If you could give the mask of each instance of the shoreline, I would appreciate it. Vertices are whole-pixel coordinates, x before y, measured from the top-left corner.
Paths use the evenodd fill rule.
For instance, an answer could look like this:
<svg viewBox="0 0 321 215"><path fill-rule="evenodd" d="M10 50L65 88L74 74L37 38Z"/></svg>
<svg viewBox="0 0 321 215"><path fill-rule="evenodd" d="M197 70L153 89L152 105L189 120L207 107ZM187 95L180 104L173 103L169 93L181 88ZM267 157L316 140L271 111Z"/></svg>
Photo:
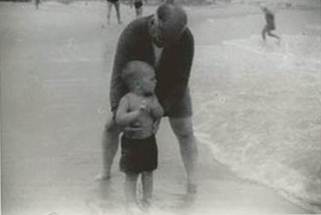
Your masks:
<svg viewBox="0 0 321 215"><path fill-rule="evenodd" d="M64 6L53 1L46 2L36 11L32 3L12 4L12 2L1 2L0 26L4 25L2 37L3 75L3 126L3 174L2 178L3 210L7 215L87 214L111 214L122 209L124 199L122 185L124 177L118 170L119 152L115 159L110 182L100 184L93 180L98 171L101 160L101 147L100 138L107 112L103 109L108 105L106 93L109 81L109 74L106 68L111 68L111 60L106 62L102 59L112 59L116 40L120 32L132 18L133 11L127 7L123 7L124 25L105 25L106 5L103 1L85 5L74 3ZM245 214L306 213L308 212L280 195L277 190L255 181L241 178L221 162L217 161L206 143L200 143L200 183L198 196L190 206L184 195L185 189L185 175L177 144L166 119L162 123L159 138L160 161L159 168L155 173L155 197L156 211L160 213L174 210L179 214ZM186 7L190 17L191 27L195 33L199 54L209 45L221 54L220 46L223 40L246 38L262 30L261 13L255 11L257 7L245 6L241 8L235 7L228 10L224 8L204 7L199 11L194 7ZM208 67L224 71L224 65L207 64L211 59L201 59L208 54L205 49L205 54L194 63L194 69L200 73ZM300 21L297 25L279 26L287 34L299 34L306 21ZM279 13L276 17L290 22L294 16L305 17L305 11L299 12L289 9L286 14ZM229 89L213 77L213 84L218 83L217 91L223 93ZM228 118L229 112L209 109L218 117L223 113ZM145 13L150 13L156 8L147 6ZM223 73L216 73L225 81L223 77L230 78ZM225 30L226 25L231 25L230 31ZM246 14L251 10L255 14ZM203 78L208 78L205 72Z"/></svg>

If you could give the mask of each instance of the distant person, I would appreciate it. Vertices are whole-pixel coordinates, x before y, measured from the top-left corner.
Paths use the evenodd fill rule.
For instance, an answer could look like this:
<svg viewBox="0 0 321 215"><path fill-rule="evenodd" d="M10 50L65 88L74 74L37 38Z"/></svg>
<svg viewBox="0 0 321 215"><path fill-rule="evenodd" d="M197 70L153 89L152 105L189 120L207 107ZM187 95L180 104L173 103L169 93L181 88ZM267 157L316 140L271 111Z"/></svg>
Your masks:
<svg viewBox="0 0 321 215"><path fill-rule="evenodd" d="M272 11L271 11L266 7L262 7L262 11L263 11L265 16L266 24L264 27L262 31L262 37L265 42L266 38L266 34L271 37L277 38L279 42L282 39L277 35L270 32L276 29L274 15Z"/></svg>
<svg viewBox="0 0 321 215"><path fill-rule="evenodd" d="M115 8L118 24L121 24L122 23L121 19L120 10L120 4L119 0L107 0L108 7L107 16L107 21L109 25L110 22L110 20L112 7L113 5Z"/></svg>
<svg viewBox="0 0 321 215"><path fill-rule="evenodd" d="M163 110L155 94L154 90L156 86L156 81L154 69L149 65L141 61L132 61L127 64L123 70L122 77L129 92L122 97L119 103L116 113L116 123L122 128L120 169L126 174L125 187L126 202L129 209L136 208L137 197L136 196L137 178L141 175L143 195L142 205L147 208L151 202L153 187L153 170L157 169L158 161L158 155L155 134L158 129L159 122L163 114Z"/></svg>
<svg viewBox="0 0 321 215"><path fill-rule="evenodd" d="M38 8L39 10L40 0L35 0L35 4L37 10Z"/></svg>
<svg viewBox="0 0 321 215"><path fill-rule="evenodd" d="M130 23L121 34L118 43L114 61L110 87L110 103L112 112L107 120L103 137L103 172L96 178L101 179L109 179L112 162L118 148L118 139L120 131L114 120L113 116L116 112L118 107L119 101L128 91L128 90L121 78L121 74L126 64L131 61L138 60L146 62L153 67L156 73L157 82L155 92L158 99L164 110L164 116L167 116L172 129L179 143L180 151L186 172L187 176L187 190L188 194L192 194L196 193L196 172L198 156L197 143L194 133L192 118L192 104L188 85L194 53L194 41L193 36L187 25L187 16L184 10L180 7L174 4L163 4L157 8L156 14L137 19Z"/></svg>
<svg viewBox="0 0 321 215"><path fill-rule="evenodd" d="M138 18L142 16L143 12L143 1L141 0L131 0L131 8L133 4L134 5L136 16L136 18Z"/></svg>

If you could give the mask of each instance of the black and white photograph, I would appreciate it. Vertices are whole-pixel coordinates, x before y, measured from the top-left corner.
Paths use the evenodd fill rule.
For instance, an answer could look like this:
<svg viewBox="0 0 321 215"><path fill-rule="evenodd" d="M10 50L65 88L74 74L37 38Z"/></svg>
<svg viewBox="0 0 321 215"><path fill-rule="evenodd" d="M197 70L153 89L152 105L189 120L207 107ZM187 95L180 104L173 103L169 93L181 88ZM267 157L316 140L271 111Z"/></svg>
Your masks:
<svg viewBox="0 0 321 215"><path fill-rule="evenodd" d="M1 144L1 215L220 215L321 214L321 0L0 0L0 112Z"/></svg>

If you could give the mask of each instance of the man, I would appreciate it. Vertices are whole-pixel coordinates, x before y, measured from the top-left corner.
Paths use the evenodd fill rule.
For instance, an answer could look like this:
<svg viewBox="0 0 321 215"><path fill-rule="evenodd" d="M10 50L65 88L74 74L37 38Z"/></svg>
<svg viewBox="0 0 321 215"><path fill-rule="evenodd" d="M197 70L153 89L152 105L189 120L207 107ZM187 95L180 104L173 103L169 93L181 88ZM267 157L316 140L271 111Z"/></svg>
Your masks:
<svg viewBox="0 0 321 215"><path fill-rule="evenodd" d="M262 11L264 12L265 16L266 24L263 29L262 32L262 37L265 42L266 38L266 34L279 40L277 41L280 41L281 40L279 36L270 32L276 29L275 25L274 14L266 7L262 7Z"/></svg>
<svg viewBox="0 0 321 215"><path fill-rule="evenodd" d="M138 19L129 24L121 34L115 56L110 89L110 97L111 109L114 115L121 97L128 92L121 78L121 72L127 62L135 60L143 61L153 66L156 72L157 85L155 91L158 98L165 112L165 116L168 116L171 127L179 142L180 150L187 176L187 189L188 193L196 193L196 180L197 146L193 131L192 116L192 107L188 84L194 52L194 41L191 33L187 26L187 17L185 11L177 5L165 3L158 8L156 14ZM118 137L121 129L116 125L114 119L109 119L106 125L105 130L103 144L104 173L99 177L102 179L108 179L110 175L111 164L118 147Z"/></svg>

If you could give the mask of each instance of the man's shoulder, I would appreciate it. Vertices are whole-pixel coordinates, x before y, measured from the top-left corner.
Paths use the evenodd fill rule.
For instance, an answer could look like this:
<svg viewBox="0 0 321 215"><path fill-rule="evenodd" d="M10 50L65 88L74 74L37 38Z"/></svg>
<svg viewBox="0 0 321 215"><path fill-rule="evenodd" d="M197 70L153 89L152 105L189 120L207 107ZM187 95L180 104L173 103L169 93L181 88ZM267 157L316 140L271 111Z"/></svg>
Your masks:
<svg viewBox="0 0 321 215"><path fill-rule="evenodd" d="M130 22L123 31L122 35L123 34L128 35L138 34L145 33L143 32L147 33L148 27L148 21L150 18L150 16L146 16L148 17L144 17L136 19Z"/></svg>
<svg viewBox="0 0 321 215"><path fill-rule="evenodd" d="M189 43L194 41L194 38L192 33L190 29L187 27L183 33L181 41L185 42L189 42Z"/></svg>

